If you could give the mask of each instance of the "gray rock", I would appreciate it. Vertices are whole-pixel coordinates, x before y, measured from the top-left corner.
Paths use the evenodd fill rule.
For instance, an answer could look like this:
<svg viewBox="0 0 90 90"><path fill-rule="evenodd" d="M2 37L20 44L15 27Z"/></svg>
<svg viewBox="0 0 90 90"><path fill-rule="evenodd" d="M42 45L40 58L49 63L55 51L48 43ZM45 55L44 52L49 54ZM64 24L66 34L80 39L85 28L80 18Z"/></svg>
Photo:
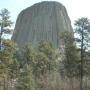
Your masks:
<svg viewBox="0 0 90 90"><path fill-rule="evenodd" d="M33 46L36 46L41 40L50 41L53 45L53 46L57 48L58 46L59 48L60 44L59 34L64 31L67 30L71 32L72 32L72 30L71 23L66 10L64 6L61 4L57 2L51 1L47 1L39 3L38 3L24 10L20 13L16 22L16 24L15 29L13 34L12 39L13 40L18 44L19 48L20 48L26 44L26 43L31 42Z"/></svg>

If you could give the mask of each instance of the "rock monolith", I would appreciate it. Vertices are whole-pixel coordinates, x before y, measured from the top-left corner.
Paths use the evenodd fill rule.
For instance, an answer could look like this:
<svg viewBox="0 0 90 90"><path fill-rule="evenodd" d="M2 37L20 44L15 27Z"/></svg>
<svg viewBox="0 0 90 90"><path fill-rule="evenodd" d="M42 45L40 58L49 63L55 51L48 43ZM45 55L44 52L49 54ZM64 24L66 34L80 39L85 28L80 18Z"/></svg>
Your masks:
<svg viewBox="0 0 90 90"><path fill-rule="evenodd" d="M20 13L17 19L14 32L12 37L12 41L13 39L17 44L19 48L20 48L26 44L30 42L31 42L33 46L37 46L40 41L43 40L51 42L54 47L57 48L60 46L60 41L59 34L64 31L67 30L71 32L72 32L71 22L68 15L65 7L60 3L52 1L44 1L46 2L42 2L32 5L31 7L27 8Z"/></svg>

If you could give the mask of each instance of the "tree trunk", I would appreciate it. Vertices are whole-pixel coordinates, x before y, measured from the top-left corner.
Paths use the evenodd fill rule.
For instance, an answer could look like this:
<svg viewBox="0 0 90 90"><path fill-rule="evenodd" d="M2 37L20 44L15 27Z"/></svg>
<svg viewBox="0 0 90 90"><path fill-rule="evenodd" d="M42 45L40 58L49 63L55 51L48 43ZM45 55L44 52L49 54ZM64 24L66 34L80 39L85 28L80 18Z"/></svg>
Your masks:
<svg viewBox="0 0 90 90"><path fill-rule="evenodd" d="M73 78L70 78L70 90L74 90L73 82Z"/></svg>
<svg viewBox="0 0 90 90"><path fill-rule="evenodd" d="M3 28L3 25L1 23L1 27L0 36L0 52L2 48L2 36L3 30L2 32Z"/></svg>
<svg viewBox="0 0 90 90"><path fill-rule="evenodd" d="M3 89L6 90L6 82L5 77L3 77L4 81L3 79L4 83Z"/></svg>
<svg viewBox="0 0 90 90"><path fill-rule="evenodd" d="M82 37L81 42L81 63L80 72L81 70L80 75L80 90L83 90L83 48L84 42L83 44L84 36L84 32L83 31L84 29L82 27L82 32L81 39Z"/></svg>
<svg viewBox="0 0 90 90"><path fill-rule="evenodd" d="M85 84L85 90L87 90L87 85L88 77L86 77Z"/></svg>

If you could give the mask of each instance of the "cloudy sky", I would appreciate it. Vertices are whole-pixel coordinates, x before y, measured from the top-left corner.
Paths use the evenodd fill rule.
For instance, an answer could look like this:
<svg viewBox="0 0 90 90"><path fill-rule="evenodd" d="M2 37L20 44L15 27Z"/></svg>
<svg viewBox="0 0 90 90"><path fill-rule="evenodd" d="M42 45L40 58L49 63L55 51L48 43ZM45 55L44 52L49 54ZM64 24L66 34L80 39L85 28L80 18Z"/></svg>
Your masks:
<svg viewBox="0 0 90 90"><path fill-rule="evenodd" d="M71 20L73 26L74 20L76 20L81 17L86 17L90 18L90 0L53 0L56 1L61 2L66 8L69 16ZM38 2L45 1L54 1L52 0L0 0L0 10L3 8L7 8L11 13L11 17L12 21L14 21L15 22L17 17L21 10L22 10Z"/></svg>

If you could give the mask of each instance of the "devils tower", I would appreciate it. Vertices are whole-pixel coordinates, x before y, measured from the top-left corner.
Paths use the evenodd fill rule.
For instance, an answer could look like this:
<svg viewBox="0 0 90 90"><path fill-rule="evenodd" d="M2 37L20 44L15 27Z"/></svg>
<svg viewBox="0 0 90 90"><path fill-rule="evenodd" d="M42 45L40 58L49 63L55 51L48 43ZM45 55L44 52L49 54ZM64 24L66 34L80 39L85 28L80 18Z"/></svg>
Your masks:
<svg viewBox="0 0 90 90"><path fill-rule="evenodd" d="M72 29L70 20L65 7L60 3L52 1L44 1L46 2L42 2L32 5L31 7L27 8L20 13L17 19L14 32L12 37L12 41L13 39L17 44L19 48L20 48L26 44L30 42L31 42L33 46L36 46L41 40L50 41L54 47L58 48L60 44L59 33L63 32L63 31L67 30L71 32L72 32Z"/></svg>

